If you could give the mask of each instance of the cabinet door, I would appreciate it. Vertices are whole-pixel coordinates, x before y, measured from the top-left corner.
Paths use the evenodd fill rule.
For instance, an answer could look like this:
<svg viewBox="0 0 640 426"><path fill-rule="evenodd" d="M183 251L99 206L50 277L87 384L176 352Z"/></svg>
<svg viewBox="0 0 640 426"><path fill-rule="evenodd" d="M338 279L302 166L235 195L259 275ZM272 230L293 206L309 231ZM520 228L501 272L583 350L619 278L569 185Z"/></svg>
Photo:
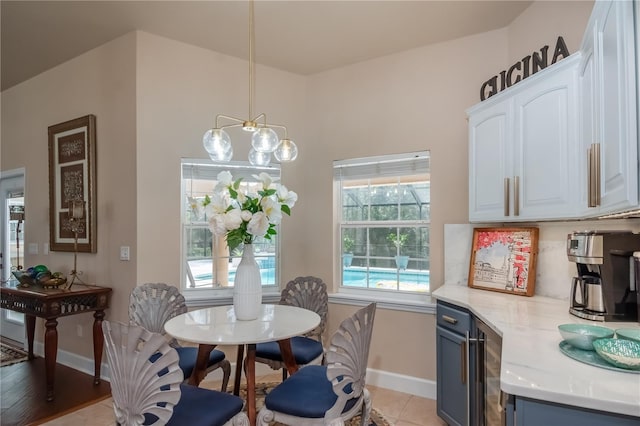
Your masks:
<svg viewBox="0 0 640 426"><path fill-rule="evenodd" d="M469 425L469 406L470 402L469 393L468 367L466 363L466 340L464 336L447 330L441 326L437 326L437 413L449 425Z"/></svg>
<svg viewBox="0 0 640 426"><path fill-rule="evenodd" d="M514 99L514 114L515 118L513 212L514 219L555 219L576 217L578 197L576 193L578 141L577 137L578 121L576 97L577 93L576 68L566 63L560 63L555 70L522 91Z"/></svg>
<svg viewBox="0 0 640 426"><path fill-rule="evenodd" d="M590 151L597 135L597 107L595 82L596 78L596 64L594 43L595 37L595 28L587 28L581 49L582 57L578 70L578 81L580 102L579 103L580 122L579 131L579 151L577 159L577 167L578 189L577 193L579 206L578 211L579 216L583 217L593 214L593 208L588 206L592 201L590 177Z"/></svg>
<svg viewBox="0 0 640 426"><path fill-rule="evenodd" d="M510 174L510 150L508 144L510 139L512 118L510 100L505 100L474 114L469 117L469 218L470 222L503 220L508 216L509 201L505 186L505 180Z"/></svg>
<svg viewBox="0 0 640 426"><path fill-rule="evenodd" d="M598 133L594 142L600 144L600 207L598 213L606 213L634 207L638 205L638 154L636 90L635 39L633 17L633 3L629 1L607 1L597 2L594 9L595 21L595 45L597 62L596 99L598 107L597 114Z"/></svg>

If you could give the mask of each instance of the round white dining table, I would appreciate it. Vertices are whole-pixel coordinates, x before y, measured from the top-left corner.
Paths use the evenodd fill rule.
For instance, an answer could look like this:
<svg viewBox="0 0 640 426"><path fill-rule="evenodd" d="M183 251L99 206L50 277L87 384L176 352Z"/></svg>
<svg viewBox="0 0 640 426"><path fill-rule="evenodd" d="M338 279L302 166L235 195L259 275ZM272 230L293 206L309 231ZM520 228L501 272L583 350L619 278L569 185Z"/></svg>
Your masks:
<svg viewBox="0 0 640 426"><path fill-rule="evenodd" d="M234 388L234 393L238 396L245 345L246 347L247 413L251 426L256 424L255 388L255 359L256 343L278 341L283 359L290 375L298 370L291 348L289 338L309 332L320 324L320 316L315 312L297 307L283 305L263 304L257 320L237 320L233 306L220 306L195 310L176 316L165 323L165 331L177 339L199 345L198 358L193 372L188 383L197 386L204 378L209 353L218 345L238 345L238 351Z"/></svg>

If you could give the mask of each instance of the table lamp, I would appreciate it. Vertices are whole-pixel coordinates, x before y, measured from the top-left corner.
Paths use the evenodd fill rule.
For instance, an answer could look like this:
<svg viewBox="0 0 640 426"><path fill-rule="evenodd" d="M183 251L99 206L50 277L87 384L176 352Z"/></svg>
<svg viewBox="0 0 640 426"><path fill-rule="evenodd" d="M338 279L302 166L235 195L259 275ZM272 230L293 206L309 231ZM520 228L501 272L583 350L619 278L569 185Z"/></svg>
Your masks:
<svg viewBox="0 0 640 426"><path fill-rule="evenodd" d="M21 225L25 218L24 205L9 205L10 220L17 221L16 232L16 244L17 262L17 266L14 268L19 271L23 269L22 265L20 263L20 239Z"/></svg>
<svg viewBox="0 0 640 426"><path fill-rule="evenodd" d="M74 264L71 273L72 279L66 288L69 289L75 281L85 284L78 276L82 273L77 270L78 237L78 236L82 231L84 223L84 216L85 202L82 200L71 200L69 203L68 216L71 229L74 234Z"/></svg>

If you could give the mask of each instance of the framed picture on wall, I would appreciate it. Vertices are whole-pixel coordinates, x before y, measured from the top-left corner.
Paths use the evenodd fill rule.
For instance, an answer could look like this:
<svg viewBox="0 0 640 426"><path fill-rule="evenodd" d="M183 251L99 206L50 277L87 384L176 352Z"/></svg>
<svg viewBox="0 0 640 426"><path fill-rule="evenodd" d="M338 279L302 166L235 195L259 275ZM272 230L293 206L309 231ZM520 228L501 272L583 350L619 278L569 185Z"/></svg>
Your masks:
<svg viewBox="0 0 640 426"><path fill-rule="evenodd" d="M535 287L535 272L538 247L538 228L474 228L468 285L470 287L527 296L533 296Z"/></svg>
<svg viewBox="0 0 640 426"><path fill-rule="evenodd" d="M92 114L62 123L50 126L48 130L49 158L50 245L51 251L74 251L75 233L77 231L77 251L95 253L97 249L96 233L97 229L96 206L96 117ZM75 213L76 220L69 221Z"/></svg>

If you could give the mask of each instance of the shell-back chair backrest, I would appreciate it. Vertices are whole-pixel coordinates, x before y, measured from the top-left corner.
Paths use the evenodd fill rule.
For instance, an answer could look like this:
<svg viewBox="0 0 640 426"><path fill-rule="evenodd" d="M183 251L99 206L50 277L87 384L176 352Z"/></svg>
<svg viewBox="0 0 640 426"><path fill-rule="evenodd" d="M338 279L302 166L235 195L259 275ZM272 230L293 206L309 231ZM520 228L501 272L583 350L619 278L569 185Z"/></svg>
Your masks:
<svg viewBox="0 0 640 426"><path fill-rule="evenodd" d="M305 334L305 336L311 336L315 337L322 342L322 338L326 325L328 309L328 300L327 287L323 280L319 278L311 276L305 277L298 277L287 283L286 287L282 290L280 304L295 306L316 312L320 316L321 320L318 326L313 330Z"/></svg>
<svg viewBox="0 0 640 426"><path fill-rule="evenodd" d="M134 288L130 295L129 314L129 319L131 323L139 325L152 332L159 333L165 336L164 324L170 319L180 314L187 312L187 306L184 297L176 287L168 285L164 283L146 283ZM171 339L170 345L177 348L178 344L175 339Z"/></svg>
<svg viewBox="0 0 640 426"><path fill-rule="evenodd" d="M179 366L179 358L177 353L160 334L151 332L139 326L123 324L104 320L101 325L105 339L106 356L110 371L110 381L114 410L117 423L124 426L142 425L145 420L144 413L157 416L160 424L166 424L173 414L173 409L180 399L181 395L180 385L183 380L183 373Z"/></svg>
<svg viewBox="0 0 640 426"><path fill-rule="evenodd" d="M333 407L325 414L325 419L334 419L339 417L348 401L353 398L357 398L361 396L365 386L365 379L376 307L374 302L343 321L332 337L330 345L326 354L327 368L327 377L332 384L334 392L338 397Z"/></svg>

